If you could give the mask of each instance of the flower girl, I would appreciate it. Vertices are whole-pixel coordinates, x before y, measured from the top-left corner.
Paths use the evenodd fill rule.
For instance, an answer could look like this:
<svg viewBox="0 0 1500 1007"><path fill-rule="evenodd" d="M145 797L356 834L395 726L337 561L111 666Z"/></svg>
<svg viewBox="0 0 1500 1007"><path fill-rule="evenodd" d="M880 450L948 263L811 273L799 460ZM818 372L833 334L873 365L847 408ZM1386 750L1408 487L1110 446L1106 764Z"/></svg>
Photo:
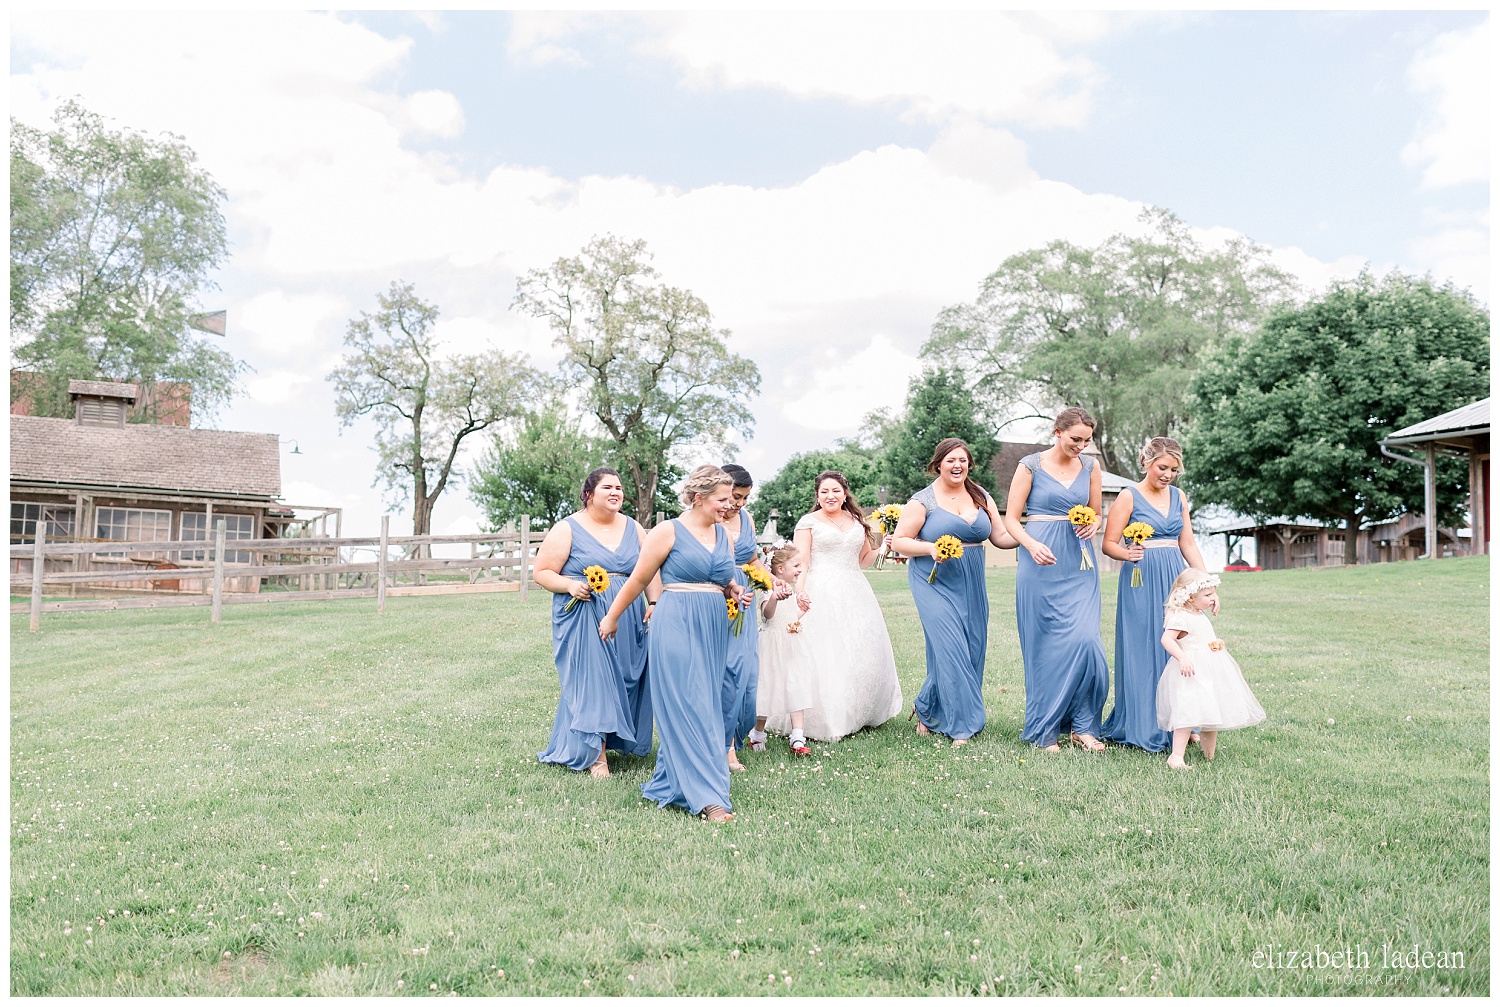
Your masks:
<svg viewBox="0 0 1500 1007"><path fill-rule="evenodd" d="M791 597L790 586L803 574L803 565L795 546L787 545L777 550L770 559L770 571L788 587L768 594L762 604L762 618L759 640L760 677L757 695L757 724L749 737L752 748L764 749L768 721L778 734L789 726L789 741L792 754L800 756L811 755L803 729L803 713L813 702L811 667L800 645L800 620L810 606L805 596Z"/></svg>
<svg viewBox="0 0 1500 1007"><path fill-rule="evenodd" d="M1196 727L1201 735L1200 749L1208 760L1213 761L1218 731L1255 725L1267 718L1221 639L1216 638L1207 613L1216 607L1219 577L1189 566L1174 580L1166 604L1162 645L1171 657L1159 680L1156 696L1158 727L1173 732L1169 767L1186 770L1184 755L1190 732Z"/></svg>

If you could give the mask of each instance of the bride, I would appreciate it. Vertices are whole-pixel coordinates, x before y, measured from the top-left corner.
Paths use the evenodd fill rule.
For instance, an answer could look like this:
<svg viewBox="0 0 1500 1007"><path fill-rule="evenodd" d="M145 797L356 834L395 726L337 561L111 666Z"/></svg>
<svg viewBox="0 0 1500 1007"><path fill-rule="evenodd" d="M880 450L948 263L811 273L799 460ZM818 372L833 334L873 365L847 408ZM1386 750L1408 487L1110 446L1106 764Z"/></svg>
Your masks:
<svg viewBox="0 0 1500 1007"><path fill-rule="evenodd" d="M795 587L813 603L801 622L803 651L812 666L813 701L803 716L807 737L832 742L863 728L882 724L904 709L889 636L876 597L860 569L874 561L879 540L872 543L863 514L841 472L822 472L816 480L816 508L797 522L793 541L805 571ZM778 733L785 733L789 725L772 720L768 727Z"/></svg>

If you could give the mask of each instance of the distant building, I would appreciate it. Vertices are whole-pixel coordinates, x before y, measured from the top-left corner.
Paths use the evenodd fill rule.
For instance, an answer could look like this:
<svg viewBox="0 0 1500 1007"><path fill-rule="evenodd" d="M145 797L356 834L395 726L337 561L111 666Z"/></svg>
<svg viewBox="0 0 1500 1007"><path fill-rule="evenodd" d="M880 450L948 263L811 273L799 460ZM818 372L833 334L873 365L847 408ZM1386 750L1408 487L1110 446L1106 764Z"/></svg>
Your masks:
<svg viewBox="0 0 1500 1007"><path fill-rule="evenodd" d="M276 435L196 429L185 426L126 422L139 393L136 384L75 380L68 385L76 412L71 420L12 414L10 464L11 544L34 541L37 525L44 522L47 539L74 541L210 541L218 520L225 520L227 540L282 537L290 524L308 532L308 521L280 502L279 440ZM91 568L128 569L131 564L163 566L206 562L207 550L180 550L170 556L165 553L95 557ZM232 578L228 590L257 592L260 578ZM250 552L226 550L226 563L251 563ZM312 521L320 524L329 516L339 520L336 509L321 509ZM12 560L12 574L30 570L30 560ZM126 587L151 588L151 582L130 582Z"/></svg>

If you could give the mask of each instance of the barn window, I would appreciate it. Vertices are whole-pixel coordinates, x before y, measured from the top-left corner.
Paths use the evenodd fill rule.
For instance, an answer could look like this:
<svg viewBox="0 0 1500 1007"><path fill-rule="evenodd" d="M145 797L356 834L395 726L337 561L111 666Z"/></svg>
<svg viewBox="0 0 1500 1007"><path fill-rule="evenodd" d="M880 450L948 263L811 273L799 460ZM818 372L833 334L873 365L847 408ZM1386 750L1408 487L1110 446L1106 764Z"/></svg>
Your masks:
<svg viewBox="0 0 1500 1007"><path fill-rule="evenodd" d="M112 427L124 427L127 407L123 399L79 398L77 404L77 421L80 425Z"/></svg>
<svg viewBox="0 0 1500 1007"><path fill-rule="evenodd" d="M256 519L254 515L215 513L212 520L215 529L219 520L224 520L226 527L226 540L254 539ZM186 541L212 541L214 533L210 528L207 513L183 512L182 517L181 540ZM252 556L249 551L225 549L225 563L252 563ZM184 550L181 557L185 560L208 561L211 557L211 550Z"/></svg>
<svg viewBox="0 0 1500 1007"><path fill-rule="evenodd" d="M72 506L14 502L11 506L11 542L15 544L35 541L37 521L45 520L44 532L48 541L74 538L74 511Z"/></svg>
<svg viewBox="0 0 1500 1007"><path fill-rule="evenodd" d="M101 508L95 510L95 538L107 541L149 542L158 541L169 541L171 537L171 511L126 508ZM162 558L164 553L134 553L138 558ZM124 556L124 552L111 555Z"/></svg>

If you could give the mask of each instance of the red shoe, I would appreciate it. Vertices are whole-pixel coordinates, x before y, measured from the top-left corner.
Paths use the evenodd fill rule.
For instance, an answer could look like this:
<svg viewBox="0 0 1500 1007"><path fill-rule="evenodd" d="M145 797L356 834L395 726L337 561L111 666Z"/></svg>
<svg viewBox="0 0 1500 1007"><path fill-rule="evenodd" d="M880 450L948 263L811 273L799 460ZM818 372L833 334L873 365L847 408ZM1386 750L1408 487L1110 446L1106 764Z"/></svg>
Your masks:
<svg viewBox="0 0 1500 1007"><path fill-rule="evenodd" d="M803 742L793 741L790 745L791 753L795 756L808 756L812 754L811 749Z"/></svg>

